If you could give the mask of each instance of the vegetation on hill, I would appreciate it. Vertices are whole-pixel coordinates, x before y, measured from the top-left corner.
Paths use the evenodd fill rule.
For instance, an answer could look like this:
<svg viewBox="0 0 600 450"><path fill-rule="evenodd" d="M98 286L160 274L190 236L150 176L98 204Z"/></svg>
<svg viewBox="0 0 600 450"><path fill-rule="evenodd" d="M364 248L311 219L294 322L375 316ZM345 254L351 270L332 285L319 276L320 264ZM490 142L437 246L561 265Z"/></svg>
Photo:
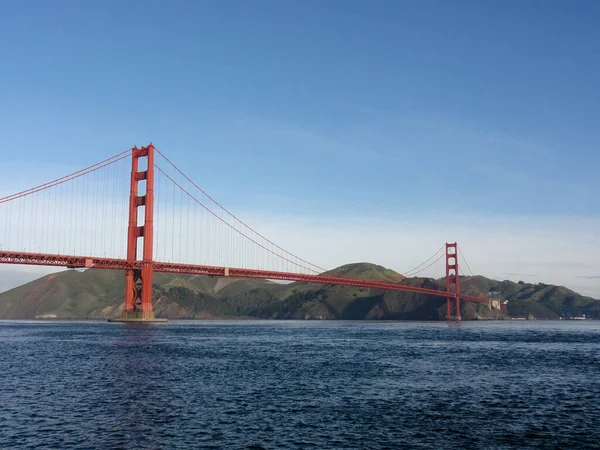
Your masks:
<svg viewBox="0 0 600 450"><path fill-rule="evenodd" d="M157 273L154 277L153 301L156 315L176 319L249 317L280 319L340 319L443 320L445 316L445 299L441 297L395 291L386 291L348 286L295 283L284 284L263 280L226 278ZM61 318L105 318L119 316L122 307L124 287L124 273L117 271L90 270L86 271L66 271L44 277L22 286L0 294L0 319ZM468 294L508 300L508 312L510 316L546 319L566 318L584 315L600 318L600 301L585 297L563 287L492 280L480 276L472 277L461 277L461 290ZM342 266L326 273L335 276L376 280L442 290L444 286L443 280L420 278L406 278L393 270L367 263L357 263ZM505 315L484 305L462 302L461 313L464 319L503 319Z"/></svg>
<svg viewBox="0 0 600 450"><path fill-rule="evenodd" d="M405 279L404 276L392 270L379 265L363 262L359 263L347 264L322 274L325 275L347 278L352 278L370 280L383 282L398 283Z"/></svg>
<svg viewBox="0 0 600 450"><path fill-rule="evenodd" d="M481 276L467 277L461 280L461 288L467 293L475 295L484 294L492 298L499 298L508 300L508 312L511 317L531 317L539 319L553 319L579 317L584 316L600 319L600 301L589 297L583 296L571 290L561 286L549 285L542 283L535 284L520 282L516 283L508 280L502 281L491 280Z"/></svg>

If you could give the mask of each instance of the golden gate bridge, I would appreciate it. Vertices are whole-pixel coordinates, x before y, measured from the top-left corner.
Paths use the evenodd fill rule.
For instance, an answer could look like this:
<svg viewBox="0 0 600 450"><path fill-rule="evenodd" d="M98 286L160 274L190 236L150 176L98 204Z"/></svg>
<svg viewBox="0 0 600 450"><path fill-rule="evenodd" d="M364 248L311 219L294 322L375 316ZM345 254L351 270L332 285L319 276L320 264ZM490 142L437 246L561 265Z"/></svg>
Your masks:
<svg viewBox="0 0 600 450"><path fill-rule="evenodd" d="M461 293L459 259L470 269L456 242L447 243L425 261L403 273L407 278L427 274L442 275L446 280L445 291L413 286L401 283L378 281L338 276L282 248L239 219L210 196L151 144L140 148L134 147L83 169L49 182L0 198L0 228L4 217L4 227L1 234L0 263L88 269L95 268L125 271L125 299L120 321L155 321L152 305L152 281L154 272L159 272L304 282L333 285L344 285L422 294L446 298L446 319L461 320L461 300L492 306L488 298Z"/></svg>

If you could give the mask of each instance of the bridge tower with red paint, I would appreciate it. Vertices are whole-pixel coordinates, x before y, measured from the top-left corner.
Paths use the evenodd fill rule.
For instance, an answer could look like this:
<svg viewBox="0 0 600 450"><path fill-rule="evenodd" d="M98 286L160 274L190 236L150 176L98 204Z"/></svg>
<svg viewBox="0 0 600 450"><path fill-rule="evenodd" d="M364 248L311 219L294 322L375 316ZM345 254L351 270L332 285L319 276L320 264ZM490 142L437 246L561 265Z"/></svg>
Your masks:
<svg viewBox="0 0 600 450"><path fill-rule="evenodd" d="M461 320L460 305L460 283L459 274L458 251L458 247L456 242L452 243L446 243L446 278L447 306L446 316L447 320Z"/></svg>
<svg viewBox="0 0 600 450"><path fill-rule="evenodd" d="M129 216L127 240L127 258L129 262L142 261L142 268L126 269L125 274L125 304L119 321L135 322L140 321L167 321L163 319L156 319L152 307L153 252L153 246L154 188L154 146L150 144L145 147L137 148L137 146L132 149L132 160L129 203ZM141 252L138 252L138 245L141 241ZM143 209L143 213L139 210Z"/></svg>

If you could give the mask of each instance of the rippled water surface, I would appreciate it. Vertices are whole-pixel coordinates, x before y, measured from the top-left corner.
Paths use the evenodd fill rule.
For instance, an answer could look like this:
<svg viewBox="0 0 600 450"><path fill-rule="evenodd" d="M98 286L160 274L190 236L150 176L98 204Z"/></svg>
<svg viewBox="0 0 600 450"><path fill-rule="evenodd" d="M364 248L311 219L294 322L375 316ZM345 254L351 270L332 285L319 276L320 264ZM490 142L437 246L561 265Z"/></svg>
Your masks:
<svg viewBox="0 0 600 450"><path fill-rule="evenodd" d="M472 448L600 448L600 322L422 323L316 322L184 322L145 326L88 322L0 322L0 448Z"/></svg>

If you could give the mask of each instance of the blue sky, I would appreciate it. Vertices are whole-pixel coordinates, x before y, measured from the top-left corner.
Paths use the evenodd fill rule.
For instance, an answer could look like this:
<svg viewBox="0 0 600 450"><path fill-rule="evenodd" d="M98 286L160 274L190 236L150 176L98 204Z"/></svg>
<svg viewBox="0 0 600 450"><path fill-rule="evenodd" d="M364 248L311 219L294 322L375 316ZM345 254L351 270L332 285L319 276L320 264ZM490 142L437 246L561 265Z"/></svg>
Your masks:
<svg viewBox="0 0 600 450"><path fill-rule="evenodd" d="M524 224L521 233L532 233L536 223L565 233L539 245L550 246L555 238L568 243L577 234L594 238L572 245L587 250L600 248L593 231L600 218L599 184L600 90L600 3L593 1L564 2L550 1L302 1L202 1L0 2L0 152L9 173L0 184L2 191L64 174L132 146L153 142L216 198L243 217L282 218L313 223L344 221L344 226L367 219L380 225L397 221L443 229L449 222L466 231L479 218L487 218L490 231L496 223ZM592 258L580 276L600 276L600 268ZM490 269L489 276L508 277L512 269ZM426 257L442 243L426 242L422 255ZM338 263L315 253L311 260Z"/></svg>

